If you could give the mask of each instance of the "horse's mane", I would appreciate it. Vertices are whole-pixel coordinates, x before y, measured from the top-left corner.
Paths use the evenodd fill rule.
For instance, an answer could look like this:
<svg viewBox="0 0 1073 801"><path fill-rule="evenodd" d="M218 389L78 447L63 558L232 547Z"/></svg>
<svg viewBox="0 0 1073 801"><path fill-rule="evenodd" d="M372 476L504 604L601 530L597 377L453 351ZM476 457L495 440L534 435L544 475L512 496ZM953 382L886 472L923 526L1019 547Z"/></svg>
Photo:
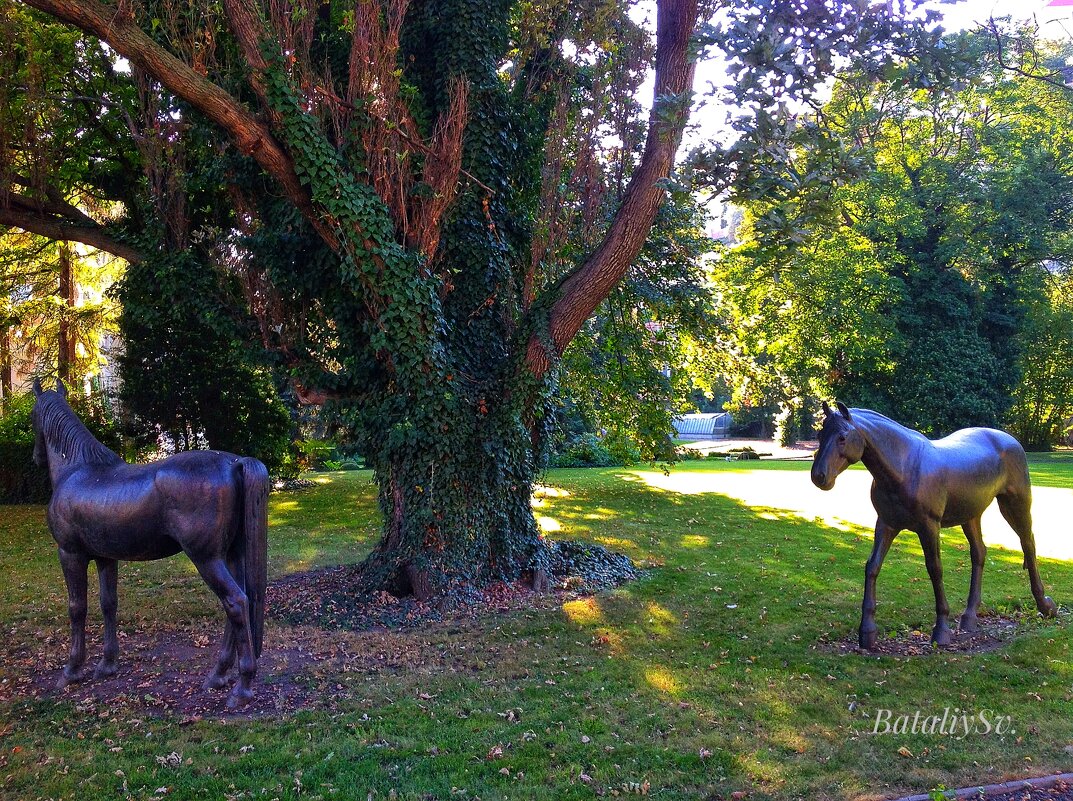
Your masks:
<svg viewBox="0 0 1073 801"><path fill-rule="evenodd" d="M40 410L41 430L49 444L60 451L66 459L80 463L111 465L124 462L119 456L97 440L73 411L68 404L58 397L47 397L43 395L38 400Z"/></svg>
<svg viewBox="0 0 1073 801"><path fill-rule="evenodd" d="M898 429L916 437L927 440L928 438L920 432L906 426L880 413L870 409L862 408L853 408L849 410L854 417L862 413L865 418L870 417L875 418L888 424L892 427Z"/></svg>

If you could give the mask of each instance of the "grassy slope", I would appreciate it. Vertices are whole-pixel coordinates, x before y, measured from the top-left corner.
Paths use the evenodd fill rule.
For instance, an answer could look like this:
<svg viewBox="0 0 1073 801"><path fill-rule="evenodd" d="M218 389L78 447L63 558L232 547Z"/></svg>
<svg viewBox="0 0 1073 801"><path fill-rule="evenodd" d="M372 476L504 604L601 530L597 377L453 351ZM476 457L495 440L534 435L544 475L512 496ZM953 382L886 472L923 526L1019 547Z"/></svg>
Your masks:
<svg viewBox="0 0 1073 801"><path fill-rule="evenodd" d="M401 634L335 635L356 653L386 649L389 659L361 658L351 671L317 679L327 693L340 686L332 711L307 712L280 720L180 722L149 718L139 709L84 712L63 701L0 702L0 797L146 796L165 786L173 798L274 797L333 798L451 798L584 799L645 789L655 798L720 798L742 788L755 797L873 797L1071 769L1073 736L1073 636L1067 614L1057 623L1028 624L1016 641L995 652L970 656L940 653L909 659L840 655L815 646L818 640L850 637L858 621L863 565L870 547L871 532L833 530L780 511L750 508L717 494L686 495L650 488L634 470L552 470L546 482L565 491L543 498L537 512L554 535L593 539L658 565L644 581L548 612L517 613ZM67 638L62 583L40 507L0 507L0 575L15 577L0 584L0 654L34 646L59 663ZM375 497L369 473L339 473L311 492L272 497L272 574L359 559L377 537ZM188 563L175 559L121 570L121 626L128 629L202 621L215 639L220 616ZM879 625L888 632L931 626L933 597L915 538L902 536L896 543L881 575ZM870 736L876 709L941 714L945 706L1009 715L1017 732L1004 737ZM1008 611L1031 603L1018 554L992 548L985 576L984 605ZM959 531L944 535L946 582L955 609L968 584L968 553ZM1073 489L1073 460L1038 456L1032 463L1037 483ZM1073 603L1073 563L1043 561L1042 573L1058 603ZM806 470L807 463L715 463L683 465L682 470L750 472L761 483L767 470ZM177 768L157 763L173 751L184 757ZM9 659L0 658L0 681L6 679Z"/></svg>

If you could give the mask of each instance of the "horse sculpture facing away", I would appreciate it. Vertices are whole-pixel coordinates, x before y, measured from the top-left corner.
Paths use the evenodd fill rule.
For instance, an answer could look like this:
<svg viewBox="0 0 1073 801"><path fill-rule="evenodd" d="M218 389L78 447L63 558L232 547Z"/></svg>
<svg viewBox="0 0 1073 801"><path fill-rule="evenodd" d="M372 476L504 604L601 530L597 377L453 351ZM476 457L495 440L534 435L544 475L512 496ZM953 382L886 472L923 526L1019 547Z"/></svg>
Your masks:
<svg viewBox="0 0 1073 801"><path fill-rule="evenodd" d="M96 561L104 626L104 649L93 678L109 677L117 671L118 643L116 629L118 560L159 560L182 551L191 559L204 581L220 599L228 620L217 664L204 683L206 688L224 688L232 664L238 659L238 679L227 701L230 709L245 704L254 696L251 688L262 646L267 564L267 470L259 460L213 451L187 451L147 465L129 465L95 439L68 405L66 387L59 381L56 391L43 391L39 381L33 383L36 400L32 415L35 434L34 462L49 470L53 492L47 515L68 590L71 631L70 657L57 686L61 688L84 679L88 562Z"/></svg>
<svg viewBox="0 0 1073 801"><path fill-rule="evenodd" d="M961 630L976 631L981 594L981 580L986 551L981 532L981 515L996 497L1000 511L1020 539L1037 609L1046 617L1056 614L1056 604L1046 595L1038 573L1031 519L1031 490L1025 451L1013 437L994 429L971 427L934 442L870 409L850 409L838 402L836 412L823 402L825 416L811 473L812 482L822 490L831 490L838 475L850 465L862 460L872 476L871 500L878 514L874 544L866 569L859 639L861 647L874 650L877 638L875 581L894 537L906 528L918 534L936 599L936 621L931 640L938 645L949 645L952 636L947 620L949 611L942 583L939 531L943 527L960 525L969 541L972 568L968 602L960 621Z"/></svg>

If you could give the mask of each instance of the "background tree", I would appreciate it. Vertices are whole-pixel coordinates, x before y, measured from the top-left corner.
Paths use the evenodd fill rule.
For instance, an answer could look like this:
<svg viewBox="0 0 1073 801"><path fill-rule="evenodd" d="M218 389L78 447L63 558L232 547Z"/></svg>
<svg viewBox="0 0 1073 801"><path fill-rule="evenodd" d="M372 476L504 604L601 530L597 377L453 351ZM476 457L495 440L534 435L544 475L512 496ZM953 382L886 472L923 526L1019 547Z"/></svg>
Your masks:
<svg viewBox="0 0 1073 801"><path fill-rule="evenodd" d="M951 37L959 72L940 82L901 67L884 77L862 74L844 76L814 122L831 137L827 150L798 153L781 176L788 185L804 185L826 153L856 177L833 190L816 186L821 201L803 205L798 194L751 201L754 219L745 244L725 266L726 295L745 368L778 384L768 394L780 398L837 394L853 402L874 407L915 428L937 435L970 425L1000 425L1010 407L1023 365L1018 348L1025 312L1025 275L1046 261L1063 257L1068 249L1072 167L1065 146L1073 105L1067 90L1003 68L981 34ZM733 276L749 274L754 266L759 283L742 289ZM830 305L814 316L804 311L821 297ZM770 309L760 314L750 298Z"/></svg>

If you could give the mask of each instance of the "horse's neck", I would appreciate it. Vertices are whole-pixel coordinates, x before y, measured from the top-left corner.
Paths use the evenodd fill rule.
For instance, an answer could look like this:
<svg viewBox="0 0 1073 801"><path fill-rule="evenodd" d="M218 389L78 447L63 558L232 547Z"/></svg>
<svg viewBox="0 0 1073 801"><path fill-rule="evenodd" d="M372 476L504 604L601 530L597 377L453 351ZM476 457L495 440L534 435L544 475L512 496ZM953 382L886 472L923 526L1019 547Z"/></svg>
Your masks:
<svg viewBox="0 0 1073 801"><path fill-rule="evenodd" d="M908 431L895 423L879 416L861 415L854 417L854 424L865 437L866 445L862 460L878 484L889 487L899 487L904 483L913 457L919 447L920 441L915 437L907 435Z"/></svg>
<svg viewBox="0 0 1073 801"><path fill-rule="evenodd" d="M76 458L74 453L64 452L59 444L47 443L49 473L52 486L56 487L59 480L72 470L80 465L81 461Z"/></svg>

